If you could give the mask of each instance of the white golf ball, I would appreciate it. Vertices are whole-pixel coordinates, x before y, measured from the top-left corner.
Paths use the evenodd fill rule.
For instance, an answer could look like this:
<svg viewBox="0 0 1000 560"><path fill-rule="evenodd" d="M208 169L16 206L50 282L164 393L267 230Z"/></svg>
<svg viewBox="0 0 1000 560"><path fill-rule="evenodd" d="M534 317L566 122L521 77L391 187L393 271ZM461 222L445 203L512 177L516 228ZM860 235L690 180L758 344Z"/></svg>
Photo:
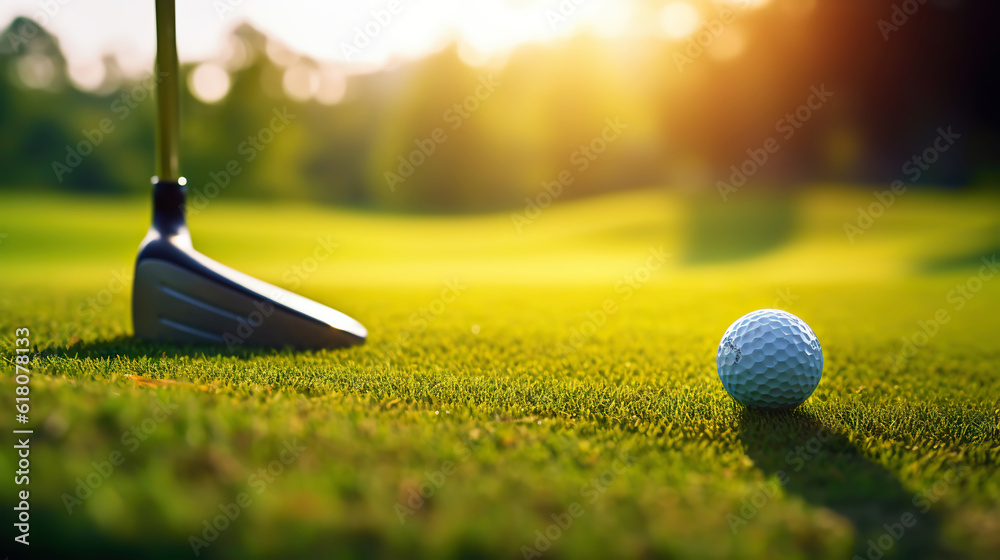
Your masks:
<svg viewBox="0 0 1000 560"><path fill-rule="evenodd" d="M804 402L813 392L820 381L823 365L822 349L816 336L807 324L797 317L785 311L773 309L762 309L747 314L735 321L725 332L718 348L717 365L720 379L730 395L745 406L769 408L792 408Z"/></svg>

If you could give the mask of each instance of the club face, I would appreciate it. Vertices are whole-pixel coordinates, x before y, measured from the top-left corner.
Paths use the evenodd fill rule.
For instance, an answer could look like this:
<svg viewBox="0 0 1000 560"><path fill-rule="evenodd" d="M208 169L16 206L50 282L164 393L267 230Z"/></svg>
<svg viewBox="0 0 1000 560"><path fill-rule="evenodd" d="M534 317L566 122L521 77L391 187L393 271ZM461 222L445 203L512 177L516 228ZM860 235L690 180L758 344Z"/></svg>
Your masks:
<svg viewBox="0 0 1000 560"><path fill-rule="evenodd" d="M368 332L359 322L331 308L231 269L191 249L186 230L179 235L162 236L154 229L142 244L136 265L133 294L133 321L136 337L153 340L222 345L234 349L240 346L305 349L340 348L364 343Z"/></svg>

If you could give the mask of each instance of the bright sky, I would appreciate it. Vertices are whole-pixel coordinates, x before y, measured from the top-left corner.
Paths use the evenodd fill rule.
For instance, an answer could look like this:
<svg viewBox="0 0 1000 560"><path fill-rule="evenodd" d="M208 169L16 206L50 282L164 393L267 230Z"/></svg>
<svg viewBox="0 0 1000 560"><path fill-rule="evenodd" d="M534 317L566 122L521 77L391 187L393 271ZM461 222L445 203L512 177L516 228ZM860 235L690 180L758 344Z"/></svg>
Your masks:
<svg viewBox="0 0 1000 560"><path fill-rule="evenodd" d="M656 3L637 0L197 0L177 0L179 52L182 60L206 60L222 52L228 31L245 21L287 43L291 48L322 60L338 60L366 66L380 66L392 58L418 58L456 39L470 61L501 52L524 42L554 40L585 29L604 35L615 36L638 31L636 25L661 25L667 37L683 37L700 25L699 13L717 10L724 3L739 4L741 0L664 0L661 18L646 18L638 11L641 5L656 7ZM150 68L154 53L154 0L4 0L0 5L0 27L5 27L17 15L33 16L58 36L71 65L93 64L107 53L113 53L127 72L135 74ZM762 0L744 0L744 4L759 4ZM373 13L381 13L381 23ZM396 14L387 11L394 5Z"/></svg>

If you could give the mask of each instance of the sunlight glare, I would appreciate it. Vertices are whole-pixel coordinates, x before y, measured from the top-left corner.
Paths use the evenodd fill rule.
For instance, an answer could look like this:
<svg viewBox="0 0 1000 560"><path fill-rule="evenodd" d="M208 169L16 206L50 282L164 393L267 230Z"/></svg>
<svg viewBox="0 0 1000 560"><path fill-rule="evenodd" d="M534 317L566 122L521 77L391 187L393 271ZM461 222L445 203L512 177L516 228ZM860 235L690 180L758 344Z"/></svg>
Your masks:
<svg viewBox="0 0 1000 560"><path fill-rule="evenodd" d="M30 88L39 89L44 89L51 86L55 77L55 68L52 62L48 57L38 54L30 54L19 58L17 65L17 72L23 84Z"/></svg>
<svg viewBox="0 0 1000 560"><path fill-rule="evenodd" d="M307 65L303 64L295 64L287 69L284 74L282 82L284 90L288 97L296 101L303 102L313 97L320 89L320 76L314 69Z"/></svg>
<svg viewBox="0 0 1000 560"><path fill-rule="evenodd" d="M696 31L701 21L701 16L693 6L687 2L682 1L678 1L666 5L661 12L661 23L666 34L670 37L676 39L681 39L691 34Z"/></svg>
<svg viewBox="0 0 1000 560"><path fill-rule="evenodd" d="M333 105L340 102L343 98L346 92L346 78L340 69L334 66L325 66L320 73L319 88L315 95L315 99L320 103L326 105Z"/></svg>
<svg viewBox="0 0 1000 560"><path fill-rule="evenodd" d="M214 63L208 62L199 65L189 76L189 87L193 95L204 103L215 103L224 98L230 89L230 77L224 68Z"/></svg>
<svg viewBox="0 0 1000 560"><path fill-rule="evenodd" d="M746 40L744 32L737 28L733 27L725 30L710 46L709 51L710 56L715 59L721 61L731 60L742 54L746 47Z"/></svg>
<svg viewBox="0 0 1000 560"><path fill-rule="evenodd" d="M103 61L97 60L76 65L72 65L67 68L69 77L74 86L78 89L85 91L96 91L104 84L107 72Z"/></svg>

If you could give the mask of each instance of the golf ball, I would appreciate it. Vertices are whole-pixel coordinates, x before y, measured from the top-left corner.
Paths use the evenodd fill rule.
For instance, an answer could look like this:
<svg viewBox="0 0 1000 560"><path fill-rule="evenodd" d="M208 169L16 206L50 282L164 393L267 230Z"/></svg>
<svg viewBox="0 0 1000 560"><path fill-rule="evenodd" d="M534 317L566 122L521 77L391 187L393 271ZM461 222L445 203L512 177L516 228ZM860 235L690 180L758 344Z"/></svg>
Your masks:
<svg viewBox="0 0 1000 560"><path fill-rule="evenodd" d="M773 309L762 309L747 314L735 321L725 332L718 348L717 365L720 379L730 395L745 406L769 408L792 408L804 402L813 392L820 381L823 365L822 349L816 336L807 324L797 317L785 311Z"/></svg>

